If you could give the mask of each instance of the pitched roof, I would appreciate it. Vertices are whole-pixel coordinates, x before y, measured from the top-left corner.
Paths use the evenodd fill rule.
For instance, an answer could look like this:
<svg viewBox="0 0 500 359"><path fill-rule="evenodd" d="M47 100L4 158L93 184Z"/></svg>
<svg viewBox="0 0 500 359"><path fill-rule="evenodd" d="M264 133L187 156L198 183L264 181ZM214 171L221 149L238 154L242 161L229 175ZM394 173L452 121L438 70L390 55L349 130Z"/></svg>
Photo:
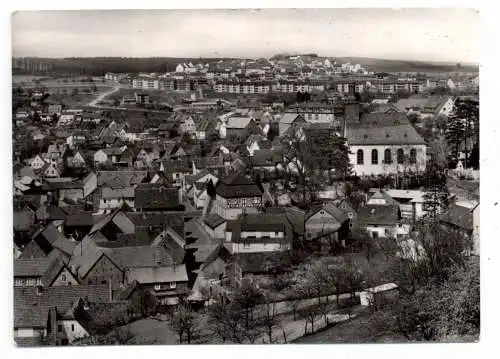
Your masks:
<svg viewBox="0 0 500 359"><path fill-rule="evenodd" d="M101 198L104 199L128 198L134 198L135 196L135 191L134 187L130 186L122 188L101 187Z"/></svg>
<svg viewBox="0 0 500 359"><path fill-rule="evenodd" d="M252 117L244 117L234 116L229 118L226 124L226 128L231 129L245 129L252 120Z"/></svg>
<svg viewBox="0 0 500 359"><path fill-rule="evenodd" d="M154 184L140 184L135 189L135 202L134 204L136 208L161 209L162 208L175 208L179 206L179 192L178 188Z"/></svg>
<svg viewBox="0 0 500 359"><path fill-rule="evenodd" d="M216 193L225 198L244 197L254 197L261 196L262 193L256 184L251 180L243 175L238 174L230 176L220 179L216 186Z"/></svg>
<svg viewBox="0 0 500 359"><path fill-rule="evenodd" d="M217 227L227 221L216 213L211 213L213 214L210 214L204 218L204 223L213 229L217 228Z"/></svg>
<svg viewBox="0 0 500 359"><path fill-rule="evenodd" d="M405 114L397 112L395 113L370 113L363 116L360 123L349 123L346 127L346 136L347 140L350 145L375 145L379 144L384 145L396 144L405 145L423 145L426 143L409 122Z"/></svg>
<svg viewBox="0 0 500 359"><path fill-rule="evenodd" d="M47 271L54 261L54 258L48 257L40 257L42 258L26 259L18 259L14 260L14 277L42 277L45 272Z"/></svg>
<svg viewBox="0 0 500 359"><path fill-rule="evenodd" d="M174 263L174 259L167 249L161 246L151 246L148 245L144 246L120 247L111 249L107 252L109 257L122 269L148 267L157 267L159 262L161 266L172 266Z"/></svg>
<svg viewBox="0 0 500 359"><path fill-rule="evenodd" d="M188 277L186 267L184 264L180 265L163 267L134 268L129 269L126 274L128 281L136 280L138 282L142 284L156 283L175 282L188 282Z"/></svg>
<svg viewBox="0 0 500 359"><path fill-rule="evenodd" d="M71 242L51 223L50 224L36 232L32 237L36 242L41 234L53 247L58 249L64 253L71 255L75 246L75 244Z"/></svg>
<svg viewBox="0 0 500 359"><path fill-rule="evenodd" d="M57 308L58 313L66 313L79 298L86 298L93 303L102 303L110 301L108 285L103 285L53 286L43 288L40 295L37 295L37 287L14 287L14 295L13 299L14 307L14 328L45 328L47 324L48 311L53 308Z"/></svg>
<svg viewBox="0 0 500 359"><path fill-rule="evenodd" d="M114 183L117 179L121 185L125 186L130 186L135 185L141 183L146 176L148 171L99 171L97 174L98 182L98 186L109 185Z"/></svg>
<svg viewBox="0 0 500 359"><path fill-rule="evenodd" d="M471 209L469 208L454 204L447 207L446 212L442 214L439 218L441 222L447 223L468 231L473 231L473 214Z"/></svg>
<svg viewBox="0 0 500 359"><path fill-rule="evenodd" d="M308 213L306 217L306 221L308 219L319 211L324 210L341 223L346 222L348 219L344 212L337 207L332 203L328 202L329 203L322 203L312 206Z"/></svg>
<svg viewBox="0 0 500 359"><path fill-rule="evenodd" d="M268 238L241 238L241 232L256 232L260 231L271 232L284 232L284 238L281 240L285 243L288 243L292 241L292 227L284 214L280 213L249 213L240 216L237 220L227 221L226 232L232 232L232 241L235 242L251 241L258 242L275 241L278 239Z"/></svg>
<svg viewBox="0 0 500 359"><path fill-rule="evenodd" d="M399 207L396 205L366 205L359 210L358 215L358 219L360 223L368 224L389 225L394 225L398 223L399 217Z"/></svg>
<svg viewBox="0 0 500 359"><path fill-rule="evenodd" d="M286 113L281 117L280 122L281 123L286 124L290 124L294 123L297 119L302 120L303 120L302 116L296 113Z"/></svg>

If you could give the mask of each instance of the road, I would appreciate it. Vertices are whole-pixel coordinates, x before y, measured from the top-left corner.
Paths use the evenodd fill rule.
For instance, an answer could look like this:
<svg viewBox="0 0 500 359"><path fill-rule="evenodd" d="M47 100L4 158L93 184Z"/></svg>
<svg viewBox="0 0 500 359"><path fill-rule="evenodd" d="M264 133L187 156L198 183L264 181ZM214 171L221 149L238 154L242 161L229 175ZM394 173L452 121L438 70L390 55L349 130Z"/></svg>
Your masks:
<svg viewBox="0 0 500 359"><path fill-rule="evenodd" d="M118 86L116 86L112 89L110 90L102 93L96 98L87 104L87 106L92 107L96 107L98 108L102 106L98 105L99 101L100 102L106 97L118 91L122 87Z"/></svg>

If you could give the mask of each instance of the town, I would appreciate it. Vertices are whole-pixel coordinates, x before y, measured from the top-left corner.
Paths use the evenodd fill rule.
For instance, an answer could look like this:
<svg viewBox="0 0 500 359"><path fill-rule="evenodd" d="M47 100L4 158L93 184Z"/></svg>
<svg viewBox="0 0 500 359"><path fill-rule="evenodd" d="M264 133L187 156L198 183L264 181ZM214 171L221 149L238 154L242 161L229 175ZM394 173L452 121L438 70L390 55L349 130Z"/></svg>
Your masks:
<svg viewBox="0 0 500 359"><path fill-rule="evenodd" d="M73 59L13 58L12 119L13 132L14 338L18 346L53 346L122 344L313 343L444 340L455 336L467 341L478 340L479 329L479 72L458 64L448 68L393 71L319 55L297 53L261 58L154 59L149 63L117 58Z"/></svg>

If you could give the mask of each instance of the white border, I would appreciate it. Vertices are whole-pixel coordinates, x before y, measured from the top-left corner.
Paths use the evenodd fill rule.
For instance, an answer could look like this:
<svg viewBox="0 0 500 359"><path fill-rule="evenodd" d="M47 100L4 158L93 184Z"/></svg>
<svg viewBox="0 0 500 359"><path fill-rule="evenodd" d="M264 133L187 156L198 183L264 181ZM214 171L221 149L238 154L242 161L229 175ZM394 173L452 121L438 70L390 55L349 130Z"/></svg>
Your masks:
<svg viewBox="0 0 500 359"><path fill-rule="evenodd" d="M88 358L94 355L98 357L115 356L136 358L145 354L151 357L211 357L244 358L262 355L277 358L285 357L290 358L314 355L320 358L326 355L336 358L380 357L415 358L426 358L450 356L471 358L476 354L486 357L495 357L494 353L499 352L497 342L498 320L498 270L499 212L500 204L495 207L494 202L500 203L497 172L498 135L498 117L495 112L499 100L495 93L498 88L498 68L500 63L496 51L499 35L498 15L500 10L496 2L460 1L456 0L442 1L389 1L385 0L371 1L276 1L188 1L172 2L143 0L139 1L123 0L115 3L92 0L77 3L66 1L19 1L2 3L2 31L4 51L2 73L2 139L1 143L3 154L1 158L4 175L0 177L3 202L0 215L5 235L3 239L2 282L3 292L1 326L2 353L10 357L32 357L36 355L53 358L57 357ZM100 347L37 349L15 349L12 343L12 284L11 245L12 211L11 206L11 154L10 104L11 60L10 13L15 10L66 9L128 9L147 8L151 9L168 8L237 8L330 7L480 7L481 25L481 63L480 67L481 85L481 189L482 195L481 238L481 291L482 317L481 340L479 344L372 345L361 345L257 346L200 346L182 347L178 346L164 347Z"/></svg>

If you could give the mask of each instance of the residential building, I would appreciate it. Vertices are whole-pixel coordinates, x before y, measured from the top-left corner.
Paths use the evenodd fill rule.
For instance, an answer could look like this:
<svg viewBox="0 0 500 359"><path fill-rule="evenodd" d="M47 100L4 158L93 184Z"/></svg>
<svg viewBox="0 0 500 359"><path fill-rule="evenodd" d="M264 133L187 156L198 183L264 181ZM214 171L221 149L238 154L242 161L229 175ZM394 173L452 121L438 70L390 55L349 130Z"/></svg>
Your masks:
<svg viewBox="0 0 500 359"><path fill-rule="evenodd" d="M256 212L262 205L262 193L258 186L250 179L242 175L236 174L220 179L216 187L215 212L224 219L231 220L235 219L244 212Z"/></svg>

